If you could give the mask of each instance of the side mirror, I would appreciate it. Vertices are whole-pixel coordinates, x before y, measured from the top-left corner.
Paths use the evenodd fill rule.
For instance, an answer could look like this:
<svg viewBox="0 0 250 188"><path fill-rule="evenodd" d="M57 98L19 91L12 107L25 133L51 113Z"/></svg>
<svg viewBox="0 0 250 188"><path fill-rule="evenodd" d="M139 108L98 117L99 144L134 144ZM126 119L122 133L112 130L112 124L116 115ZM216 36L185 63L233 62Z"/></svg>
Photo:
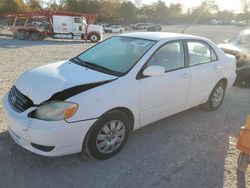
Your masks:
<svg viewBox="0 0 250 188"><path fill-rule="evenodd" d="M143 75L148 76L156 76L158 77L164 75L165 71L164 67L160 66L151 66L147 67L143 72Z"/></svg>

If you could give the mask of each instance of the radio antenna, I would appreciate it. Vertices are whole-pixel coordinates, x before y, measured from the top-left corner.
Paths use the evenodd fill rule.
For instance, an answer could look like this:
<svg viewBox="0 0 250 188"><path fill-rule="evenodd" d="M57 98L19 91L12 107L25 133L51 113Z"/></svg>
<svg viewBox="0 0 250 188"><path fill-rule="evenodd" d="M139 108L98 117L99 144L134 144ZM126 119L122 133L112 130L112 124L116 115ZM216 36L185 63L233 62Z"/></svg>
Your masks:
<svg viewBox="0 0 250 188"><path fill-rule="evenodd" d="M197 23L200 19L203 13L207 10L208 10L208 7L205 8L201 11L199 15L197 15L197 16L191 24L187 24L184 28L181 33L184 34L184 33L191 25L195 25L195 23Z"/></svg>
<svg viewBox="0 0 250 188"><path fill-rule="evenodd" d="M186 30L191 24L189 24L185 26L181 33L182 33L183 35Z"/></svg>

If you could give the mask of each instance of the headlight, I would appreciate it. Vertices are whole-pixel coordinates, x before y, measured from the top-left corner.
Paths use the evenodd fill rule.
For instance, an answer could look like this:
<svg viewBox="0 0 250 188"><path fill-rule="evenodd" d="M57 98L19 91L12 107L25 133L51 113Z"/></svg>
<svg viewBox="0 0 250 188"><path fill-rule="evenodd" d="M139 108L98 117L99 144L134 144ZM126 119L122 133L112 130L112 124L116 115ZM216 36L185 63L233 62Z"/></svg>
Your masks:
<svg viewBox="0 0 250 188"><path fill-rule="evenodd" d="M36 118L42 120L49 121L53 121L64 120L69 118L73 116L77 110L78 106L76 103L61 101L52 101L43 104L36 109L33 113L33 118Z"/></svg>

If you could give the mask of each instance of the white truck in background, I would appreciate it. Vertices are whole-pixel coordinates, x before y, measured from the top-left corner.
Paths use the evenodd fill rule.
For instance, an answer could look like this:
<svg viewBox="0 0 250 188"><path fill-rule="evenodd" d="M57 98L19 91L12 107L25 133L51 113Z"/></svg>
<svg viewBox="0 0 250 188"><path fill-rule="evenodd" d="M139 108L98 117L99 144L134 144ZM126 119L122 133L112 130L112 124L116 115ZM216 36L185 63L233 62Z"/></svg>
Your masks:
<svg viewBox="0 0 250 188"><path fill-rule="evenodd" d="M67 16L57 15L52 15L53 23L54 38L58 38L77 39L85 39L85 35L89 37L86 38L92 42L97 42L102 39L103 30L102 26L98 25L91 24L87 24L86 18L84 17Z"/></svg>
<svg viewBox="0 0 250 188"><path fill-rule="evenodd" d="M92 42L97 42L102 40L103 30L102 26L93 24L97 18L97 14L90 14L78 13L64 12L42 11L37 12L24 13L8 14L3 15L8 18L12 17L13 21L12 31L13 33L13 37L21 40L28 39L37 40L41 40L47 37L63 39L79 39L88 40Z"/></svg>

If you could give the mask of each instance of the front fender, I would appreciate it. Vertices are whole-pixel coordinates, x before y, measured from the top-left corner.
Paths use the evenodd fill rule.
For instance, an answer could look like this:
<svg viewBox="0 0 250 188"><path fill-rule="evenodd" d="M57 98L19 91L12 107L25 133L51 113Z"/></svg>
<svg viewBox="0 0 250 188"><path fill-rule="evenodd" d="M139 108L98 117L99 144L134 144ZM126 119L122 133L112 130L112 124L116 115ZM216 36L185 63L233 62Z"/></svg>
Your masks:
<svg viewBox="0 0 250 188"><path fill-rule="evenodd" d="M101 116L108 111L115 108L122 107L129 109L133 114L135 121L135 130L137 127L137 123L139 123L139 93L137 84L139 84L139 81L134 81L130 83L122 79L119 79L114 81L84 92L70 98L66 101L76 102L78 105L78 109L75 115L67 121L82 121L90 119L97 119Z"/></svg>

